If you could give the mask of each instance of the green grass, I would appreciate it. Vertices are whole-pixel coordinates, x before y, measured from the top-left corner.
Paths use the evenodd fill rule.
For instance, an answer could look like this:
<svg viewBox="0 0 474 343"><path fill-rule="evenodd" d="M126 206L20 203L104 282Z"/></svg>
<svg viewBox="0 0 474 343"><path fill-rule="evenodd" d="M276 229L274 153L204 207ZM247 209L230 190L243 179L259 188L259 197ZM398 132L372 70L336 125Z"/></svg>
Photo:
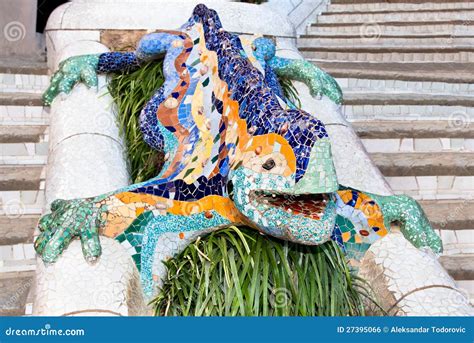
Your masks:
<svg viewBox="0 0 474 343"><path fill-rule="evenodd" d="M152 302L156 315L184 315L189 316L234 315L303 315L339 316L364 314L363 298L367 296L367 285L350 273L342 253L335 243L331 242L315 247L297 245L264 236L252 229L231 227L213 233L188 246L181 254L166 262L169 273L160 295ZM132 183L144 181L156 176L162 165L164 155L151 149L143 140L138 121L141 110L157 89L163 84L162 60L147 64L138 70L114 75L108 87L118 107L118 120L126 142ZM281 83L285 96L296 105L300 106L297 92L290 80L282 78Z"/></svg>
<svg viewBox="0 0 474 343"><path fill-rule="evenodd" d="M126 144L132 182L137 183L145 181L150 179L157 175L163 163L163 154L152 149L145 142L139 126L139 116L142 109L151 98L157 89L163 84L164 80L162 68L162 60L154 62L149 62L141 68L135 71L113 75L109 85L109 91L117 105L119 126L123 133Z"/></svg>
<svg viewBox="0 0 474 343"><path fill-rule="evenodd" d="M318 246L304 246L278 240L261 234L254 229L230 227L212 233L190 245L179 255L165 262L169 273L160 293L151 303L155 311L155 315L166 316L345 316L364 315L363 299L367 293L365 284L350 273L342 253L335 243L331 242Z"/></svg>
<svg viewBox="0 0 474 343"><path fill-rule="evenodd" d="M290 79L283 77L279 77L279 82L283 91L284 96L292 103L293 103L296 107L301 108L301 102L299 98L299 95L297 90Z"/></svg>

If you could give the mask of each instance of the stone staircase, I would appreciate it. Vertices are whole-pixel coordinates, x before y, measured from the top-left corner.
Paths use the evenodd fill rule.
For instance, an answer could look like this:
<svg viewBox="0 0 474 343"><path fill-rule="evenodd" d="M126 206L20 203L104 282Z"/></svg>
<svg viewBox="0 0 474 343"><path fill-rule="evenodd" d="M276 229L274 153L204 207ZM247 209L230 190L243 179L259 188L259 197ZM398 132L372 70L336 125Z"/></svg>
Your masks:
<svg viewBox="0 0 474 343"><path fill-rule="evenodd" d="M408 194L419 200L434 227L443 239L444 251L441 262L461 287L469 293L472 302L474 298L474 42L474 1L447 1L359 0L332 0L329 6L298 40L298 47L305 57L335 76L344 93L344 113L360 136L367 150L386 178L395 192Z"/></svg>
<svg viewBox="0 0 474 343"><path fill-rule="evenodd" d="M28 297L32 286L35 267L35 253L33 247L33 232L43 208L44 192L44 171L48 149L48 114L42 106L41 95L49 81L45 62L2 59L0 63L0 315L22 315L31 311Z"/></svg>

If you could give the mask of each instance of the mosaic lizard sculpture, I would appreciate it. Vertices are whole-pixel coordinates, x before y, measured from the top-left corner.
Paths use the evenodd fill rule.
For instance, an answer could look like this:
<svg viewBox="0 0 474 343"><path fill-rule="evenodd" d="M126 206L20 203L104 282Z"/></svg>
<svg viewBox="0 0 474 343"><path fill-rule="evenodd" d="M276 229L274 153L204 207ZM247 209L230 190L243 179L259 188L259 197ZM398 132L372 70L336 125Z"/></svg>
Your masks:
<svg viewBox="0 0 474 343"><path fill-rule="evenodd" d="M398 221L406 238L417 247L428 247L438 254L441 250L441 241L432 229L420 206L408 196L378 196L338 185L332 160L330 142L324 124L314 116L298 109L285 99L276 75L283 75L306 82L314 96L325 95L339 104L342 100L342 94L335 80L309 62L275 57L275 45L267 38L247 39L224 31L216 12L198 4L189 20L177 31L159 31L145 35L139 43L136 52L121 53L117 52L72 57L61 63L43 99L48 105L60 91L68 93L80 79L90 86L97 86L97 73L107 73L137 68L143 63L164 55L165 83L149 101L141 113L140 122L145 141L152 147L165 153L165 163L158 176L148 181L92 198L53 201L50 212L39 221L40 234L35 243L36 250L45 262L53 263L73 238L80 237L85 258L92 261L101 255L99 235L116 238L129 252L139 269L145 294L153 295L162 259L177 253L177 245L169 242L190 241L207 232L229 225L247 225L274 237L309 245L321 244L334 239L346 253L349 260L356 265L371 244L388 233L391 222Z"/></svg>

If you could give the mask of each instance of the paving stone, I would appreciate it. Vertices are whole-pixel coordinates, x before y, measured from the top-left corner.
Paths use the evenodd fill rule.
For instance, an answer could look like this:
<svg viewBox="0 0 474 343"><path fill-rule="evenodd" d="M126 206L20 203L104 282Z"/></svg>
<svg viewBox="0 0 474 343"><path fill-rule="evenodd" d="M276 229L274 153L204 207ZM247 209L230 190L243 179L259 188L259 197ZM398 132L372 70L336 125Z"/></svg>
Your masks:
<svg viewBox="0 0 474 343"><path fill-rule="evenodd" d="M4 57L0 58L0 73L11 74L23 74L44 75L48 75L48 70L46 62L44 58L24 58L16 56L14 57Z"/></svg>
<svg viewBox="0 0 474 343"><path fill-rule="evenodd" d="M25 190L38 190L43 166L38 166L34 165L30 166L22 165L24 166L0 166L0 191Z"/></svg>
<svg viewBox="0 0 474 343"><path fill-rule="evenodd" d="M25 305L28 294L33 282L33 277L31 272L26 273L18 273L18 276L14 277L5 277L0 278L0 315L5 316L19 316L25 314Z"/></svg>
<svg viewBox="0 0 474 343"><path fill-rule="evenodd" d="M464 95L440 94L414 93L391 93L387 92L383 93L375 92L366 92L362 93L358 92L344 92L344 105L351 105L414 105L418 106L423 105L434 106L432 105L443 106L465 106L467 107L474 106L474 96ZM404 86L400 84L400 88L406 88L406 82Z"/></svg>
<svg viewBox="0 0 474 343"><path fill-rule="evenodd" d="M437 176L417 176L416 179L417 179L418 187L423 190L432 190L436 191L437 189Z"/></svg>
<svg viewBox="0 0 474 343"><path fill-rule="evenodd" d="M39 142L42 136L45 134L47 127L46 125L0 125L0 143L14 143L35 142Z"/></svg>
<svg viewBox="0 0 474 343"><path fill-rule="evenodd" d="M41 97L41 94L29 93L0 93L0 105L7 106L42 106L43 104Z"/></svg>
<svg viewBox="0 0 474 343"><path fill-rule="evenodd" d="M14 217L9 217L4 215L0 217L0 245L10 245L22 243L31 243L33 239L34 230L36 226L39 219L39 215L24 215L18 218Z"/></svg>
<svg viewBox="0 0 474 343"><path fill-rule="evenodd" d="M428 217L434 228L444 230L466 230L474 228L474 204L473 200L432 200L428 201L419 201L422 207Z"/></svg>
<svg viewBox="0 0 474 343"><path fill-rule="evenodd" d="M415 139L414 142L415 151L418 152L429 152L442 151L443 149L440 139L436 138L431 138L427 139Z"/></svg>
<svg viewBox="0 0 474 343"><path fill-rule="evenodd" d="M474 153L466 152L419 152L415 153L373 153L369 155L385 176L425 176L448 175L469 176L474 174Z"/></svg>
<svg viewBox="0 0 474 343"><path fill-rule="evenodd" d="M438 180L438 188L441 189L450 189L453 187L453 183L455 178L455 176L450 175L448 176L437 176Z"/></svg>
<svg viewBox="0 0 474 343"><path fill-rule="evenodd" d="M474 254L470 255L465 254L461 254L461 255L441 256L440 261L443 266L448 272L455 280L474 280Z"/></svg>
<svg viewBox="0 0 474 343"><path fill-rule="evenodd" d="M347 60L335 61L314 60L313 63L329 73L334 77L339 78L381 79L392 79L410 81L430 81L450 83L474 83L474 71L471 63L419 63L377 62L366 62ZM423 86L428 88L428 85Z"/></svg>
<svg viewBox="0 0 474 343"><path fill-rule="evenodd" d="M419 62L423 61L430 62L443 62L447 60L457 62L469 63L474 61L474 47L469 45L453 46L448 47L443 45L433 46L409 46L403 45L382 46L378 45L368 46L367 45L347 46L324 46L302 47L299 48L305 58L312 59L343 60L367 62Z"/></svg>

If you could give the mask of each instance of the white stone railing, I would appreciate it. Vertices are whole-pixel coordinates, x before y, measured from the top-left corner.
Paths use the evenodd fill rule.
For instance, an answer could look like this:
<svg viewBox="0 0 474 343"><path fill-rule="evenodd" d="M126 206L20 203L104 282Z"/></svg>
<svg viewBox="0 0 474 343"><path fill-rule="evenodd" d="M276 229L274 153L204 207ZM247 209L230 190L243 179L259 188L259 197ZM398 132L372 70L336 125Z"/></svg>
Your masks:
<svg viewBox="0 0 474 343"><path fill-rule="evenodd" d="M106 76L100 76L98 89L89 89L84 85L77 85L70 95L57 97L51 106L50 144L46 177L46 201L48 205L56 199L84 198L107 192L128 185L129 179L123 145L116 122L113 100L107 91ZM101 237L103 257L94 264L89 264L84 260L79 240L73 241L57 263L47 266L38 258L34 299L33 315L122 315L145 314L145 305L141 296L138 273L128 254L112 239ZM52 68L57 69L57 63L71 56L106 52L108 49L97 41L79 40L66 45L51 58L55 63Z"/></svg>

